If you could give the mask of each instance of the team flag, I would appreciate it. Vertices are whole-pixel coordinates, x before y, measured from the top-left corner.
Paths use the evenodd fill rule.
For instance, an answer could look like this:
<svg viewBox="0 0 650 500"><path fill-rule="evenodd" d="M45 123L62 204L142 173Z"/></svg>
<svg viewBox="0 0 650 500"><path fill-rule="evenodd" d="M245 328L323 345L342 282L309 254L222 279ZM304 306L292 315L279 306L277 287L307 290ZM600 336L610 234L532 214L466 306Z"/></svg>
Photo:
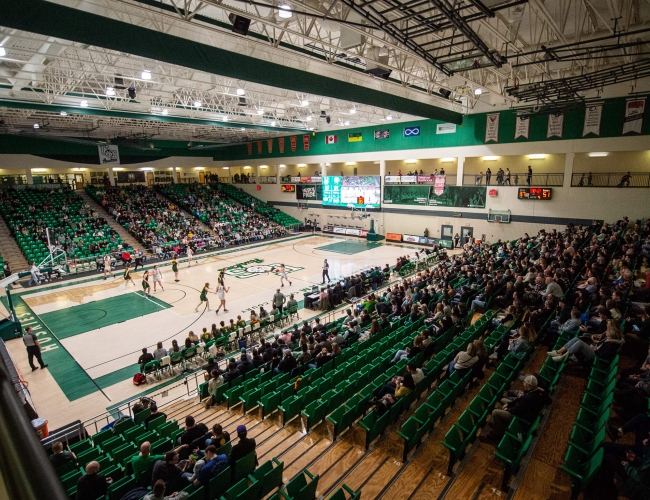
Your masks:
<svg viewBox="0 0 650 500"><path fill-rule="evenodd" d="M334 144L338 142L337 139L337 135L329 135L325 136L325 143L328 144Z"/></svg>
<svg viewBox="0 0 650 500"><path fill-rule="evenodd" d="M362 133L349 133L348 136L348 142L361 142L362 140Z"/></svg>

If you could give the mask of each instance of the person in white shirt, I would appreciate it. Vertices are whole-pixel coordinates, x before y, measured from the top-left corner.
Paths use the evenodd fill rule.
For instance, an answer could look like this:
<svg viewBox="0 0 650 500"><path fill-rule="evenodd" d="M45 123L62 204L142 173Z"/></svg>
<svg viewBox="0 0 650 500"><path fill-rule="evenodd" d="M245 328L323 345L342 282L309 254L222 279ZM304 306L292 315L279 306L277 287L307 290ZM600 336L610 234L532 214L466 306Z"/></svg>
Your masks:
<svg viewBox="0 0 650 500"><path fill-rule="evenodd" d="M158 342L157 344L157 348L155 349L153 353L154 357L156 360L160 360L165 356L167 356L167 350L163 348L163 346L162 342Z"/></svg>
<svg viewBox="0 0 650 500"><path fill-rule="evenodd" d="M190 246L188 244L187 248L188 266L189 267L190 267L192 262L193 252Z"/></svg>
<svg viewBox="0 0 650 500"><path fill-rule="evenodd" d="M551 277L547 277L546 282L547 288L542 294L545 300L547 296L551 294L555 296L558 300L559 298L563 297L564 293L561 288Z"/></svg>
<svg viewBox="0 0 650 500"><path fill-rule="evenodd" d="M407 366L407 370L411 375L415 384L417 385L420 381L424 379L424 374L422 370L416 367L414 363L409 363Z"/></svg>
<svg viewBox="0 0 650 500"><path fill-rule="evenodd" d="M34 284L35 285L40 285L39 272L39 270L35 262L32 262L32 265L30 269L31 278L28 284L30 285Z"/></svg>
<svg viewBox="0 0 650 500"><path fill-rule="evenodd" d="M162 285L162 273L158 266L159 265L155 265L153 269L153 274L154 294L156 291L157 284L159 284L162 291L164 291L164 289Z"/></svg>
<svg viewBox="0 0 650 500"><path fill-rule="evenodd" d="M107 278L106 274L108 273L112 275L114 279L118 277L111 271L111 267L112 261L111 256L107 253L104 257L104 277L105 281Z"/></svg>

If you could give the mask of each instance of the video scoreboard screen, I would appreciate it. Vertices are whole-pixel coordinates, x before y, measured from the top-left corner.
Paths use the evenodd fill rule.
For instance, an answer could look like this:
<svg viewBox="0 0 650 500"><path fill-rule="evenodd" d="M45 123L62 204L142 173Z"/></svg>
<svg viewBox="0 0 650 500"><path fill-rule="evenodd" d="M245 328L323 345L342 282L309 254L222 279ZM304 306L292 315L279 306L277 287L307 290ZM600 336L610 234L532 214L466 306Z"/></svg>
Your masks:
<svg viewBox="0 0 650 500"><path fill-rule="evenodd" d="M345 206L353 205L357 208L364 207L379 208L381 201L381 181L380 176L327 176L323 178L323 205L338 206Z"/></svg>
<svg viewBox="0 0 650 500"><path fill-rule="evenodd" d="M523 188L519 187L518 190L518 199L543 200L552 200L552 188Z"/></svg>

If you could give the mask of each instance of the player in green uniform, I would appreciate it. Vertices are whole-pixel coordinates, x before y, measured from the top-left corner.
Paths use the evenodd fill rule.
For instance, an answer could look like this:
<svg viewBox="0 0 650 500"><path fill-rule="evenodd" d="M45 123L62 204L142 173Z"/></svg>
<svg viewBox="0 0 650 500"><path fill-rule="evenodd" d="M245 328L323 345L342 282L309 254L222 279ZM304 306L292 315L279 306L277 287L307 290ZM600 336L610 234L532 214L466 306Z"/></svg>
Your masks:
<svg viewBox="0 0 650 500"><path fill-rule="evenodd" d="M202 304L204 302L206 303L207 309L208 311L212 310L209 307L209 301L207 297L208 292L210 291L210 287L209 283L205 283L205 284L201 292L200 298L200 302L196 307L194 312L198 312L198 309Z"/></svg>
<svg viewBox="0 0 650 500"><path fill-rule="evenodd" d="M142 280L143 296L147 296L150 295L150 286L148 282L149 278L149 272L150 271L146 270L143 275Z"/></svg>
<svg viewBox="0 0 650 500"><path fill-rule="evenodd" d="M127 262L124 274L125 288L126 290L128 287L128 283L129 281L133 284L134 288L136 286L130 274L131 270L130 267L130 263Z"/></svg>
<svg viewBox="0 0 650 500"><path fill-rule="evenodd" d="M172 263L172 271L174 272L175 278L175 282L179 282L180 281L178 278L178 263L175 256L172 260L171 265Z"/></svg>

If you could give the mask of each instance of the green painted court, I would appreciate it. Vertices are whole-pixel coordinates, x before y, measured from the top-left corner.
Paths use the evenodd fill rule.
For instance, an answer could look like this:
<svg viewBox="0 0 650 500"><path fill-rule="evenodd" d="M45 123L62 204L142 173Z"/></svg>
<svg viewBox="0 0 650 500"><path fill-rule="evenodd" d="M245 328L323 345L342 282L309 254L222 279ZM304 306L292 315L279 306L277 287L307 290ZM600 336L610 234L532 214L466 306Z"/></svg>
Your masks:
<svg viewBox="0 0 650 500"><path fill-rule="evenodd" d="M369 242L361 240L357 241L351 240L352 241L347 241L332 243L324 246L316 247L317 250L320 250L337 253L348 255L352 255L383 246L383 243Z"/></svg>

